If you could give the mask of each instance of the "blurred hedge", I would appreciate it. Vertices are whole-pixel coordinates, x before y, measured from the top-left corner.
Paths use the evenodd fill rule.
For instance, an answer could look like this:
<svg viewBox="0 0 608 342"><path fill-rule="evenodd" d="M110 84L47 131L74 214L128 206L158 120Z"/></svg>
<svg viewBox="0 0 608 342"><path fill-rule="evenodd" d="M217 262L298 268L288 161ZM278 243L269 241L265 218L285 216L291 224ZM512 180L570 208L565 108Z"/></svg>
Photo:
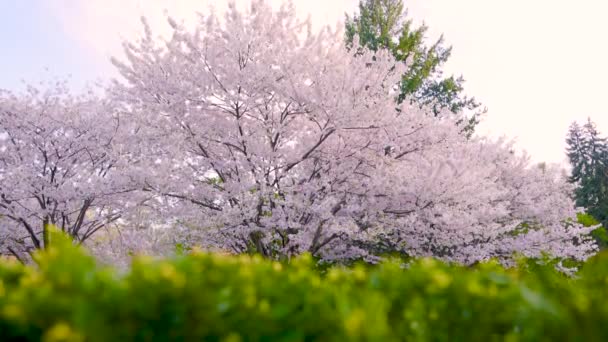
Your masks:
<svg viewBox="0 0 608 342"><path fill-rule="evenodd" d="M608 255L601 255L587 263L576 278L568 278L547 267L527 267L516 270L505 270L496 264L488 263L469 268L446 265L431 259L422 259L404 267L396 261L374 266L333 267L320 272L310 257L304 256L286 265L248 256L236 257L195 253L172 260L154 260L142 257L136 259L127 274L96 266L93 260L69 242L53 236L53 247L35 256L36 266L24 266L16 262L4 261L0 263L0 341L333 341L361 340L380 341L412 340L423 341L527 340L608 341Z"/></svg>

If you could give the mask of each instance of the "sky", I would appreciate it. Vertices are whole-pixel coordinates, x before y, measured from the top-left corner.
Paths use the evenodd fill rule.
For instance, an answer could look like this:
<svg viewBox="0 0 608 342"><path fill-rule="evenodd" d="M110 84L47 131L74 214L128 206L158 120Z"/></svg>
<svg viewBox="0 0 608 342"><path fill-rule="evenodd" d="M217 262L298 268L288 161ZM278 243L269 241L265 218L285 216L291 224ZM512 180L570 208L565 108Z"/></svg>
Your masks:
<svg viewBox="0 0 608 342"><path fill-rule="evenodd" d="M568 126L573 120L584 121L589 116L603 133L608 133L608 45L606 41L608 22L603 18L608 11L608 0L404 0L415 23L427 23L429 43L443 33L446 43L453 46L452 56L444 68L446 74L464 75L466 93L475 97L489 109L478 129L479 134L496 137L503 135L517 140L517 146L528 151L534 161L565 163L564 141ZM165 34L169 30L164 19L165 13L191 24L198 12L206 12L211 3L220 13L228 1L219 0L0 0L0 40L4 44L0 58L0 88L16 90L23 87L23 80L33 83L58 77L69 77L74 88L78 88L89 82L108 79L116 75L109 61L109 56L120 56L122 39L135 39L141 31L139 16L147 16L155 32ZM358 0L293 0L301 16L311 15L314 26L335 25L357 9ZM248 0L236 0L239 6L246 4ZM275 5L281 0L268 0Z"/></svg>

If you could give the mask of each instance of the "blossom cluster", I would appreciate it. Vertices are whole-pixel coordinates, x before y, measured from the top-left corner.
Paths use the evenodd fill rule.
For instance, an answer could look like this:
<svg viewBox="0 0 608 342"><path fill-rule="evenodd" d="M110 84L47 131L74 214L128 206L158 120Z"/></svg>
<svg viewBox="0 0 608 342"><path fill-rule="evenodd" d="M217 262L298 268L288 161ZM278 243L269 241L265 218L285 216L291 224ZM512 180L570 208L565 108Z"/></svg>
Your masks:
<svg viewBox="0 0 608 342"><path fill-rule="evenodd" d="M9 137L0 141L0 216L9 222L5 241L17 241L18 232L28 231L27 239L36 242L39 227L67 219L64 227L80 239L120 218L121 226L142 226L140 220L180 231L179 237L188 243L224 249L235 253L254 251L273 258L286 258L306 251L326 260L363 259L374 260L385 252L400 252L412 256L432 256L468 264L495 257L508 263L516 253L536 258L544 253L583 261L597 249L586 228L570 220L575 214L568 185L559 167L531 165L527 157L515 153L509 141L464 136L459 114L448 112L438 116L427 106L412 102L396 103L397 87L408 66L396 62L387 51L372 52L356 44L345 48L342 33L328 28L313 32L309 21L298 20L293 5L287 4L276 11L262 1L255 1L247 12L231 7L223 19L203 14L193 30L169 18L174 35L166 41L157 41L144 19L145 35L138 41L125 43L126 60L112 59L123 79L113 81L105 98L94 101L79 101L35 96L36 100L5 95L0 102L0 128ZM129 239L150 238L150 234L134 234Z"/></svg>

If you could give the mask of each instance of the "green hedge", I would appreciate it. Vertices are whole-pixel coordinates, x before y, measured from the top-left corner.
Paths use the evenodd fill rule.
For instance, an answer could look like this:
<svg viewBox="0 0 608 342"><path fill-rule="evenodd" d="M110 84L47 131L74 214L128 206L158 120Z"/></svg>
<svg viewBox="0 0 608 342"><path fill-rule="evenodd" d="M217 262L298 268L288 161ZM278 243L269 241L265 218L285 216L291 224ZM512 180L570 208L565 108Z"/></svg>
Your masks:
<svg viewBox="0 0 608 342"><path fill-rule="evenodd" d="M37 266L24 266L15 262L4 261L0 265L0 341L197 341L340 341L355 340L388 341L404 340L425 341L523 340L532 341L551 340L608 341L608 255L601 255L586 264L578 277L568 278L547 267L529 267L506 271L495 263L488 263L469 268L446 265L431 259L423 259L404 267L395 261L375 266L357 266L319 271L310 256L304 256L285 265L248 256L235 257L197 253L172 260L155 260L138 257L127 274L100 267L81 250L53 236L54 246L36 256Z"/></svg>

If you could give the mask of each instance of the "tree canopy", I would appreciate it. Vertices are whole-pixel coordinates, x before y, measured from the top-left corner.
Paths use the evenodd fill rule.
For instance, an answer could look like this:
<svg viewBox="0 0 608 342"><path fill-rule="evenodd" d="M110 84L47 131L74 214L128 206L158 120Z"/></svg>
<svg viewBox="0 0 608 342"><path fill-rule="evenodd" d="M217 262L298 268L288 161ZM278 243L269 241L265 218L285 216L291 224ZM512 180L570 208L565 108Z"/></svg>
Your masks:
<svg viewBox="0 0 608 342"><path fill-rule="evenodd" d="M186 28L169 17L173 35L166 41L156 40L144 18L144 36L124 45L126 58L112 60L122 78L114 81L103 98L71 96L60 86L47 92L31 88L27 94L2 93L0 97L0 230L4 251L20 247L26 252L47 246L46 227L52 223L70 234L76 242L94 245L97 254L108 255L118 239L120 257L143 249L156 250L161 238L186 248L196 245L238 253L258 253L272 259L288 259L305 252L325 261L376 260L389 252L413 257L432 256L469 265L492 257L510 265L516 256L541 257L546 253L562 259L585 260L598 249L588 227L576 223L570 185L557 165L533 166L525 155L516 154L508 141L463 136L464 122L448 108L423 106L409 101L394 102L402 90L399 83L411 68L387 49L370 49L356 38L347 48L342 33L326 27L315 32L308 21L299 20L292 3L275 10L263 1L254 1L248 11L242 11L231 5L222 21L213 14L201 15L195 28Z"/></svg>
<svg viewBox="0 0 608 342"><path fill-rule="evenodd" d="M258 0L247 13L231 7L222 22L212 15L204 17L193 31L170 20L174 33L166 45L155 42L148 27L142 41L126 44L127 61L113 61L125 80L117 82L111 92L134 120L138 152L149 163L141 177L142 185L163 197L176 200L174 216L191 219L195 226L206 227L200 240L238 253L252 250L277 259L306 251L326 260L360 258L372 259L381 252L396 251L414 256L432 255L469 264L493 256L508 261L516 252L539 256L542 251L582 259L596 247L584 236L585 228L563 220L574 215L573 206L568 196L569 187L556 167L541 168L529 165L527 158L515 155L507 142L464 137L458 118L447 114L437 121L435 110L405 101L395 104L394 99L402 76L408 74L408 66L386 49L370 50L356 40L345 50L342 35L327 28L317 32L308 30L309 23L298 19L291 4L276 10Z"/></svg>

